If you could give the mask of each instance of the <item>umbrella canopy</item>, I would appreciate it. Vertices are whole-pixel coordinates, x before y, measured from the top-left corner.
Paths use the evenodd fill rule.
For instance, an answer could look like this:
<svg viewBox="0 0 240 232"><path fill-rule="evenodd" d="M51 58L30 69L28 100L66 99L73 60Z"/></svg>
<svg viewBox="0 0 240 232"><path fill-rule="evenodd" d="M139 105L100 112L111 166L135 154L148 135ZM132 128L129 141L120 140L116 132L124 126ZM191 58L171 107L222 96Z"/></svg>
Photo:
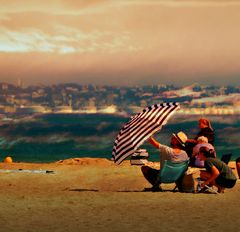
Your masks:
<svg viewBox="0 0 240 232"><path fill-rule="evenodd" d="M145 141L158 131L161 130L162 126L166 124L167 121L172 115L176 110L180 109L179 103L164 103L160 104L156 104L146 108L141 112L132 117L131 117L130 121L126 123L120 131L116 138L113 149L112 153L112 157L115 163L119 164L125 159L130 156L134 154L139 146Z"/></svg>

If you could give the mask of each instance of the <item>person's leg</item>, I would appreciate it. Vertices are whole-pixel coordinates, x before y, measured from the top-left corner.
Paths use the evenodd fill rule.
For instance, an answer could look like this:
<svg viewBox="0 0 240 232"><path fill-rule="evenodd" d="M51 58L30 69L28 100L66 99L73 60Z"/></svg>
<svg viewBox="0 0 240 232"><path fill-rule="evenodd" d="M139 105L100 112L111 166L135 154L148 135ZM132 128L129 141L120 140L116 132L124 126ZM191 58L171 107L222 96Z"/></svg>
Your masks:
<svg viewBox="0 0 240 232"><path fill-rule="evenodd" d="M150 188L145 188L144 191L151 191L153 192L160 191L162 190L160 186L160 183L158 181L159 170L151 168L152 167L146 166L142 166L141 169L144 176L148 182L152 184L152 187Z"/></svg>
<svg viewBox="0 0 240 232"><path fill-rule="evenodd" d="M240 157L236 159L236 167L238 174L240 180Z"/></svg>
<svg viewBox="0 0 240 232"><path fill-rule="evenodd" d="M232 179L227 179L223 177L220 174L215 180L215 184L218 188L218 192L221 193L223 193L225 188L233 188L235 185L236 184L236 180Z"/></svg>
<svg viewBox="0 0 240 232"><path fill-rule="evenodd" d="M224 193L225 187L222 186L216 183L216 181L213 181L212 184L217 187L218 190L216 191L219 193Z"/></svg>
<svg viewBox="0 0 240 232"><path fill-rule="evenodd" d="M201 170L200 172L200 176L201 180L205 180L204 181L210 178L211 174L204 170Z"/></svg>
<svg viewBox="0 0 240 232"><path fill-rule="evenodd" d="M217 189L218 188L217 192L220 193L224 193L225 188L221 186L216 185Z"/></svg>
<svg viewBox="0 0 240 232"><path fill-rule="evenodd" d="M218 190L217 189L218 193L224 193L224 189L226 189L221 185L222 181L220 181L222 180L218 181L218 183L215 181L210 182L208 185L209 187L216 186ZM211 176L211 174L206 171L201 170L203 171L200 172L200 176L201 180L205 181L206 180L210 178Z"/></svg>
<svg viewBox="0 0 240 232"><path fill-rule="evenodd" d="M152 167L147 166L143 166L142 165L141 170L146 180L153 185L156 183L159 172L159 170L151 168Z"/></svg>

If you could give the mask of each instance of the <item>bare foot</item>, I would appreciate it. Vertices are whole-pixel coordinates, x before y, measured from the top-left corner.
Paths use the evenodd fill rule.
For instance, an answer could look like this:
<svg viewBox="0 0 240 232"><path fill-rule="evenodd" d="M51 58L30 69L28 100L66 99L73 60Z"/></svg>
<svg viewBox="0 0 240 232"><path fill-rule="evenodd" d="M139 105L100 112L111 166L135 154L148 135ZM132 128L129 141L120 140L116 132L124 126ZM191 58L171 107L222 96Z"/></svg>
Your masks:
<svg viewBox="0 0 240 232"><path fill-rule="evenodd" d="M224 189L226 188L222 187L219 186L218 189L218 193L224 193Z"/></svg>

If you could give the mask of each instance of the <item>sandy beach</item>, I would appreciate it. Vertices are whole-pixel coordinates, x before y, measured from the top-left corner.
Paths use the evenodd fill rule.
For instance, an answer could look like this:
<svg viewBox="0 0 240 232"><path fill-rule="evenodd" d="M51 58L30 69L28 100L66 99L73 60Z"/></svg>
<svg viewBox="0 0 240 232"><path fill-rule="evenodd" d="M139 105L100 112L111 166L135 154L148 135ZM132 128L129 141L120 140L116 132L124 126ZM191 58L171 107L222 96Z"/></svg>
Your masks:
<svg viewBox="0 0 240 232"><path fill-rule="evenodd" d="M0 211L0 231L45 231L65 231L117 231L224 231L238 231L240 226L239 216L240 212L240 183L239 178L234 189L227 189L224 194L205 194L172 192L174 185L163 185L165 192L141 192L144 188L150 186L141 174L140 166L131 166L128 160L118 166L106 159L80 158L82 159L71 159L49 164L17 163L0 163L1 176L0 187L0 200L1 204ZM235 163L231 161L230 166L235 167ZM40 172L31 172L26 170L37 170ZM46 169L55 173L46 173ZM24 171L9 171L20 169Z"/></svg>

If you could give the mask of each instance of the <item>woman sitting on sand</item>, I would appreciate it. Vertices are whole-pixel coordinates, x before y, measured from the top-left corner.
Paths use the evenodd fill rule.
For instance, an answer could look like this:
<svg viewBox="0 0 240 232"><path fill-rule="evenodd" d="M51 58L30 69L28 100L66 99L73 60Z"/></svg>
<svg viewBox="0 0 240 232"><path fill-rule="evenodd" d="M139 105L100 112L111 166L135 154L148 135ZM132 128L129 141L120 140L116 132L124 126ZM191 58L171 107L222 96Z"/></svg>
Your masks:
<svg viewBox="0 0 240 232"><path fill-rule="evenodd" d="M207 137L208 139L208 143L212 144L213 146L214 144L214 131L209 120L205 118L200 118L199 121L199 126L200 130L195 138L196 141L198 137L203 136Z"/></svg>
<svg viewBox="0 0 240 232"><path fill-rule="evenodd" d="M208 148L209 147L201 147L199 151L199 158L204 161L204 165L206 169L206 172L201 172L200 178L204 180L204 181L201 185L202 189L205 185L209 185L211 186L213 185L217 187L219 193L223 193L225 188L233 188L236 183L237 178L236 177L232 171L232 169L223 162L217 158L214 158L214 152L213 150Z"/></svg>
<svg viewBox="0 0 240 232"><path fill-rule="evenodd" d="M193 148L197 143L197 139L201 136L203 136L207 138L209 143L214 146L214 131L209 120L205 118L200 118L198 122L198 123L200 130L197 135L196 135L194 139L187 139L185 149L190 158L193 152ZM192 165L192 162L191 163Z"/></svg>

